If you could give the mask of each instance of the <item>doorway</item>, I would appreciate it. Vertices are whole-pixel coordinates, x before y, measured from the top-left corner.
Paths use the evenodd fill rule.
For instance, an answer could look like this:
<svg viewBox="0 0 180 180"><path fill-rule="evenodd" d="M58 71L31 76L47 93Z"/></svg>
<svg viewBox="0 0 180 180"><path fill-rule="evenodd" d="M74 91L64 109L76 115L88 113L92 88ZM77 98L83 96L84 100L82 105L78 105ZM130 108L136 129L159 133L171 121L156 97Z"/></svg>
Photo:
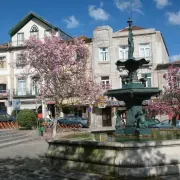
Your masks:
<svg viewBox="0 0 180 180"><path fill-rule="evenodd" d="M111 115L111 107L105 107L107 108L103 108L102 111L102 123L103 127L106 126L112 126Z"/></svg>
<svg viewBox="0 0 180 180"><path fill-rule="evenodd" d="M49 116L50 114L51 118L55 118L55 104L49 104L47 105L48 111L50 112Z"/></svg>

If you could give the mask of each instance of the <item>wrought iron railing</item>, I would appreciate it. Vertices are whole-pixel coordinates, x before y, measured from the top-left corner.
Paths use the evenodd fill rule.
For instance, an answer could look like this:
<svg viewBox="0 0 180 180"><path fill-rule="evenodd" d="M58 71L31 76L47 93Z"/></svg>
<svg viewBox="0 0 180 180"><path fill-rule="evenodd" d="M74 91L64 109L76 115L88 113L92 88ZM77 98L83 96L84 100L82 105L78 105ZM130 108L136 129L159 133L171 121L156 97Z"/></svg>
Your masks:
<svg viewBox="0 0 180 180"><path fill-rule="evenodd" d="M13 91L14 96L39 96L40 94L38 90L36 91L35 91L31 89L25 89L22 91L17 90L19 89L14 89L14 93Z"/></svg>
<svg viewBox="0 0 180 180"><path fill-rule="evenodd" d="M0 90L0 97L7 97L8 95L8 90Z"/></svg>

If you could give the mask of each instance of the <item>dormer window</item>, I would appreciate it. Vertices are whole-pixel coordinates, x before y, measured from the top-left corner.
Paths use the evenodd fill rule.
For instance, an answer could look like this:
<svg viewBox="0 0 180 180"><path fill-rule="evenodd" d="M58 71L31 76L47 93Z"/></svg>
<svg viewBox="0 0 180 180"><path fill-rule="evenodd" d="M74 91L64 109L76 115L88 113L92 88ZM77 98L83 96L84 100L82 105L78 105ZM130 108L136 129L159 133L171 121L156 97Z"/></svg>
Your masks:
<svg viewBox="0 0 180 180"><path fill-rule="evenodd" d="M51 37L52 35L52 30L50 29L44 31L44 36L47 37Z"/></svg>
<svg viewBox="0 0 180 180"><path fill-rule="evenodd" d="M39 39L39 30L37 26L35 25L34 24L31 28L30 32L30 36L32 37L36 37L34 38Z"/></svg>
<svg viewBox="0 0 180 180"><path fill-rule="evenodd" d="M17 33L17 45L19 46L23 45L24 41L24 33Z"/></svg>

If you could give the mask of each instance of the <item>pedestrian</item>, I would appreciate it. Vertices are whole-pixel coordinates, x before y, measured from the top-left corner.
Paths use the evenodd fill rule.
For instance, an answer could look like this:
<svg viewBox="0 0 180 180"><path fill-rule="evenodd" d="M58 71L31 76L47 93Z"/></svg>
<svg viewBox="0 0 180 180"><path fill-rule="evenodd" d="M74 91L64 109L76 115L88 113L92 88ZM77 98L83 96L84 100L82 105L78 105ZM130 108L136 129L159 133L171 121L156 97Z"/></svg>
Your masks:
<svg viewBox="0 0 180 180"><path fill-rule="evenodd" d="M40 136L43 137L44 131L44 125L42 121L40 124Z"/></svg>

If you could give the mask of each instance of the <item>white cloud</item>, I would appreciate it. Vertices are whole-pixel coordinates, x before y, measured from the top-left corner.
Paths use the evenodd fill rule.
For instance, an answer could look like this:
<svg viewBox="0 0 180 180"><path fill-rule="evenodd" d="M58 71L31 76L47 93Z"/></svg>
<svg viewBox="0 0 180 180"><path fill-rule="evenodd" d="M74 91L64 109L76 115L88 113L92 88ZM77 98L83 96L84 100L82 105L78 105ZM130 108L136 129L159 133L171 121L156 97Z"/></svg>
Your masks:
<svg viewBox="0 0 180 180"><path fill-rule="evenodd" d="M101 9L102 8L104 4L101 0L100 5Z"/></svg>
<svg viewBox="0 0 180 180"><path fill-rule="evenodd" d="M161 9L172 4L169 0L154 0L156 4L156 7L160 9Z"/></svg>
<svg viewBox="0 0 180 180"><path fill-rule="evenodd" d="M167 13L168 17L168 20L171 24L176 25L180 25L180 11L176 12L169 12Z"/></svg>
<svg viewBox="0 0 180 180"><path fill-rule="evenodd" d="M90 17L94 18L96 20L100 20L105 21L109 19L109 14L102 8L103 6L103 1L102 3L101 1L100 6L99 8L93 5L90 5L89 8L89 13Z"/></svg>
<svg viewBox="0 0 180 180"><path fill-rule="evenodd" d="M75 17L73 14L72 16L71 16L64 20L66 22L67 26L67 28L77 28L75 27L79 26L79 22Z"/></svg>
<svg viewBox="0 0 180 180"><path fill-rule="evenodd" d="M170 61L173 62L179 60L180 60L180 54L176 55L174 55L170 57Z"/></svg>
<svg viewBox="0 0 180 180"><path fill-rule="evenodd" d="M142 5L141 0L115 0L116 7L120 9L122 11L127 11L125 10L133 11L143 14L142 7Z"/></svg>

